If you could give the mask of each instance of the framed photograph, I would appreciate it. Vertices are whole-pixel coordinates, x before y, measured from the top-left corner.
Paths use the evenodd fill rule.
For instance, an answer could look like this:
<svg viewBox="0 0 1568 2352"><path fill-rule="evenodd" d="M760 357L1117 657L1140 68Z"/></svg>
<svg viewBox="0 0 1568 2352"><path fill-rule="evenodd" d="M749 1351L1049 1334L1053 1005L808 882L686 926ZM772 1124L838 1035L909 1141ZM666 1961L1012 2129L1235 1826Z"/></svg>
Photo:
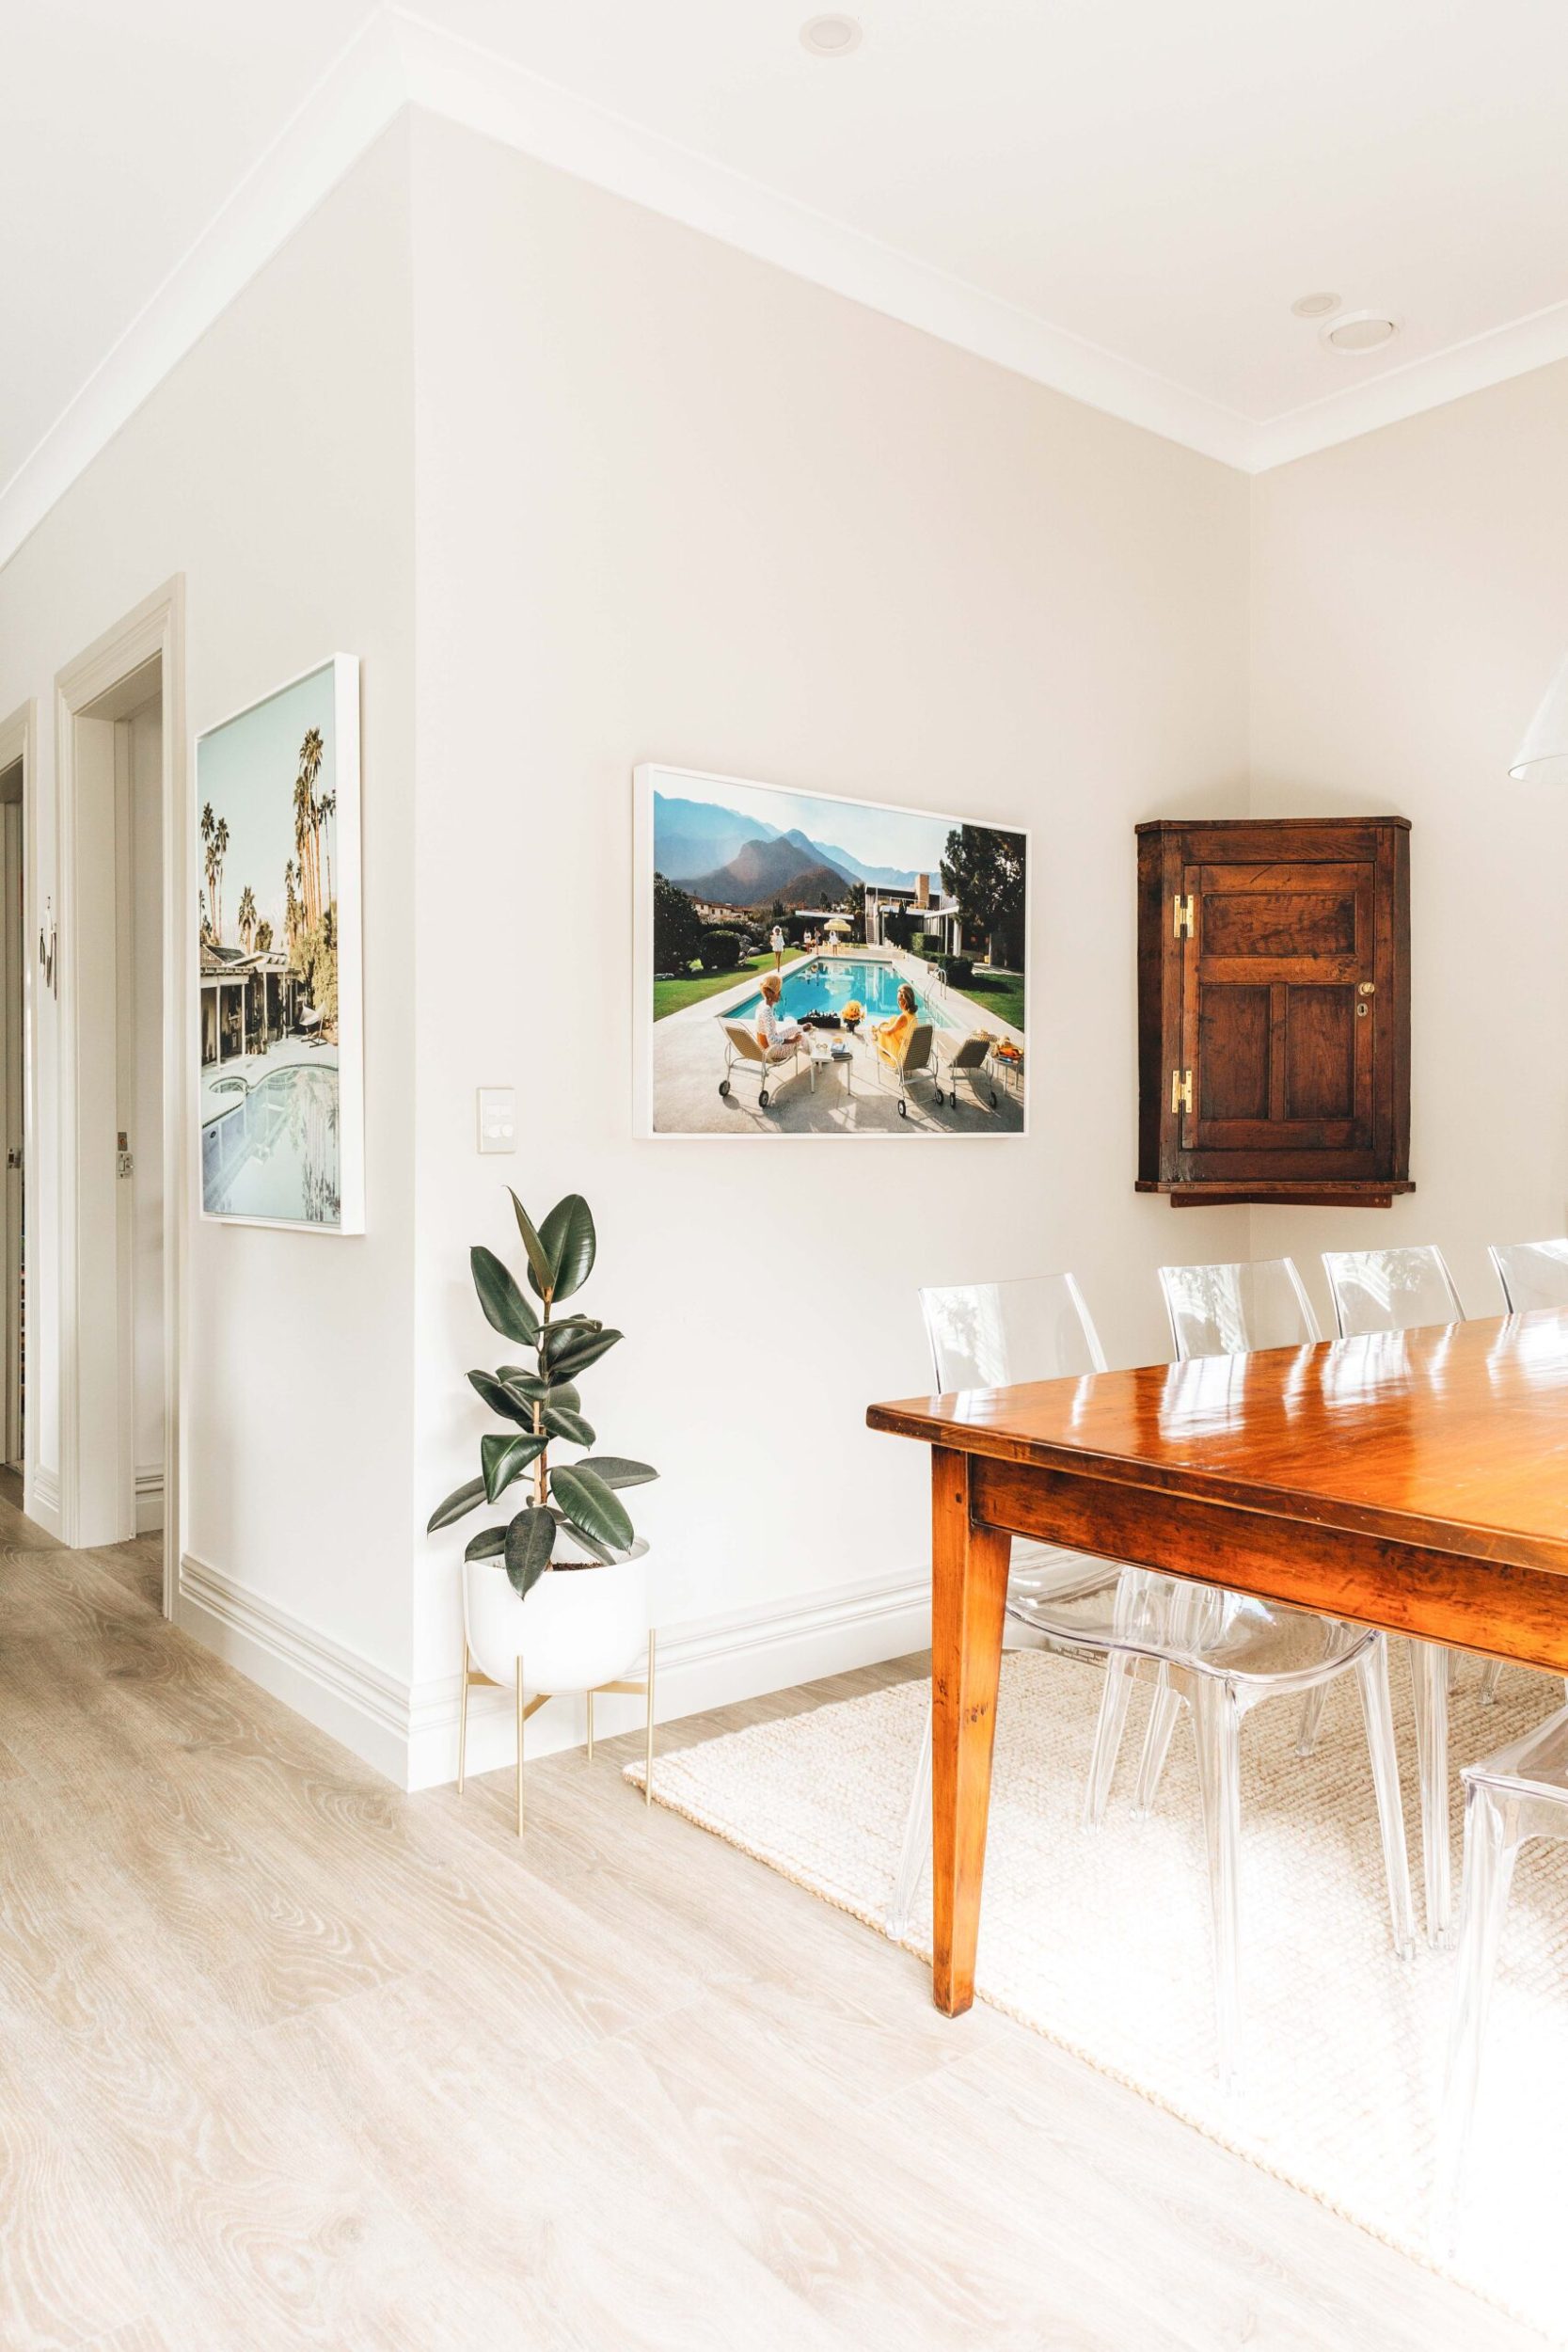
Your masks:
<svg viewBox="0 0 1568 2352"><path fill-rule="evenodd" d="M356 1233L364 1231L358 660L337 655L197 737L195 765L199 1009L200 1209L207 1217L323 1233Z"/></svg>
<svg viewBox="0 0 1568 2352"><path fill-rule="evenodd" d="M648 764L635 771L635 1104L637 1132L657 1137L957 1137L1021 1136L1027 1127L1028 844L1025 832L1002 824Z"/></svg>

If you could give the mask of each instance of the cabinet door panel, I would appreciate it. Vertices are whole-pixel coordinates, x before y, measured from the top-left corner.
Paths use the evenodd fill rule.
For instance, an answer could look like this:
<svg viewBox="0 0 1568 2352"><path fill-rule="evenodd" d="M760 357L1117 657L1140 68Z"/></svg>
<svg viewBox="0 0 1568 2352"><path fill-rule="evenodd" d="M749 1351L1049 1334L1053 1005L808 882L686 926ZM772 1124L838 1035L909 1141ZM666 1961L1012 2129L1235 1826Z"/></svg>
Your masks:
<svg viewBox="0 0 1568 2352"><path fill-rule="evenodd" d="M1200 1003L1196 1089L1199 1121L1267 1119L1269 1109L1271 992L1267 987L1219 986L1204 991Z"/></svg>
<svg viewBox="0 0 1568 2352"><path fill-rule="evenodd" d="M1373 1141L1373 1019L1361 989L1374 974L1374 864L1347 862L1193 865L1185 868L1184 886L1195 901L1194 934L1183 946L1183 1056L1194 1073L1194 1108L1180 1120L1180 1148L1186 1153L1235 1153L1260 1171L1274 1153L1371 1152Z"/></svg>
<svg viewBox="0 0 1568 2352"><path fill-rule="evenodd" d="M1284 1057L1286 1110L1290 1120L1346 1120L1357 1117L1356 993L1354 987L1289 988Z"/></svg>

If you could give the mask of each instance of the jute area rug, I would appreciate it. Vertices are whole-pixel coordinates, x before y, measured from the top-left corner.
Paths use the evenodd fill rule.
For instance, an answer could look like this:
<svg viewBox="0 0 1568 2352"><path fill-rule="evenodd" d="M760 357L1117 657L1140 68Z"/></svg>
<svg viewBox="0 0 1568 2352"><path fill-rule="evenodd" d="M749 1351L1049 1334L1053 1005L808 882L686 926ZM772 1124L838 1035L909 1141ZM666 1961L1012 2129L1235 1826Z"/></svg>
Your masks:
<svg viewBox="0 0 1568 2352"><path fill-rule="evenodd" d="M1103 1829L1086 1834L1078 1818L1101 1683L1097 1667L1029 1651L1004 1661L976 1994L1371 2232L1424 2261L1433 2137L1456 1963L1422 1944L1413 1963L1393 1957L1360 1709L1350 1679L1331 1689L1316 1755L1295 1757L1296 1701L1258 1708L1243 1728L1243 1968L1248 2053L1245 2090L1227 2099L1215 2079L1206 1880L1191 1733L1180 1724L1156 1809L1142 1821L1130 1809L1143 1716L1133 1714ZM1560 2341L1568 2342L1568 2237L1561 2208L1568 2166L1568 1846L1537 1842L1520 1858L1490 2024L1465 2232L1449 2274ZM710 1740L657 1761L655 1798L882 1932L928 1688L920 1680ZM1480 1705L1475 1665L1461 1663L1449 1702L1453 1757L1476 1758L1508 1742L1562 1703L1560 1681L1506 1668L1496 1705ZM1392 1677L1418 1926L1421 1905L1408 1673L1402 1645L1392 1645ZM930 1955L927 1868L908 1948Z"/></svg>

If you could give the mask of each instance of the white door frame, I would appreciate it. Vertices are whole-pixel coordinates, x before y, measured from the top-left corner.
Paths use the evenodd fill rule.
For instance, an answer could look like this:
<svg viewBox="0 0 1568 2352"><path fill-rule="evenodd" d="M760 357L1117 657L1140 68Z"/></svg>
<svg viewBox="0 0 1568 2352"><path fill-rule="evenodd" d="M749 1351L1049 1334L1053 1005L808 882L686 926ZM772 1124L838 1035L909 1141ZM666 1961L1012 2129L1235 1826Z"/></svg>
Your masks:
<svg viewBox="0 0 1568 2352"><path fill-rule="evenodd" d="M19 758L23 766L23 930L21 964L23 978L23 1170L24 1196L34 1201L34 1216L24 1218L21 1271L25 1296L29 1238L37 1230L36 1089L36 994L40 984L36 946L39 928L36 894L37 704L30 699L0 725L0 770L9 769ZM35 1489L38 1463L37 1355L35 1343L32 1409L24 1412L24 1511L29 1518L35 1514ZM9 1334L0 1330L0 1344L12 1344Z"/></svg>
<svg viewBox="0 0 1568 2352"><path fill-rule="evenodd" d="M60 1534L68 1546L107 1541L135 1533L134 1523L110 1534L85 1522L83 1391L91 1369L79 1343L87 1313L92 1346L112 1344L119 1386L119 1301L85 1298L79 1271L85 1255L105 1237L84 1230L83 1219L96 1215L97 1194L85 1202L80 1179L81 982L75 898L79 860L76 716L156 656L161 663L162 716L165 1449L164 1613L175 1614L183 1518L182 1466L183 1320L192 1161L186 1146L188 1073L194 1042L186 889L190 826L186 784L183 648L183 577L174 577L55 675L55 713L59 1141L59 1284Z"/></svg>

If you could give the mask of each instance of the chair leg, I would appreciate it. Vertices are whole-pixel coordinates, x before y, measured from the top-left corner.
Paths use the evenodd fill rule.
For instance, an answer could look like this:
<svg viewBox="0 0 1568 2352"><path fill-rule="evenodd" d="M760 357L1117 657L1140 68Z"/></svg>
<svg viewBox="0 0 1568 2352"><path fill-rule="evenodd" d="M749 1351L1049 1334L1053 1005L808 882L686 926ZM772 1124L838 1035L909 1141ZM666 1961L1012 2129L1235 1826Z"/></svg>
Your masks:
<svg viewBox="0 0 1568 2352"><path fill-rule="evenodd" d="M1083 1819L1085 1828L1098 1828L1102 1820L1115 1773L1136 1672L1136 1660L1123 1653L1112 1653L1106 1660L1105 1676L1086 1784Z"/></svg>
<svg viewBox="0 0 1568 2352"><path fill-rule="evenodd" d="M908 1931L912 1906L925 1863L930 1851L932 1710L928 1700L921 1742L908 1807L902 1849L886 1917L887 1932L896 1940Z"/></svg>
<svg viewBox="0 0 1568 2352"><path fill-rule="evenodd" d="M1157 1796L1180 1706L1180 1694L1170 1687L1167 1671L1162 1667L1149 1712L1134 1796L1133 1813L1141 1818L1151 1811Z"/></svg>
<svg viewBox="0 0 1568 2352"><path fill-rule="evenodd" d="M1240 1709L1233 1688L1208 1674L1191 1677L1190 1695L1208 1855L1212 1928L1216 2028L1221 2079L1227 2091L1239 2088L1243 2064L1240 1987Z"/></svg>
<svg viewBox="0 0 1568 2352"><path fill-rule="evenodd" d="M1307 1692L1303 1700L1295 1753L1299 1759L1306 1760L1313 1755L1318 1741L1323 1711L1327 1692L1327 1683L1321 1683Z"/></svg>
<svg viewBox="0 0 1568 2352"><path fill-rule="evenodd" d="M1457 2238L1486 2023L1500 1936L1519 1840L1518 1806L1483 1784L1467 1783L1465 1823L1463 1926L1448 2075L1439 2135L1432 2223L1433 2250L1441 2258L1452 2252Z"/></svg>
<svg viewBox="0 0 1568 2352"><path fill-rule="evenodd" d="M1357 1660L1355 1669L1365 1724L1378 1813L1394 1947L1401 1959L1414 1955L1416 1938L1399 1771L1388 1681L1386 1645L1381 1636Z"/></svg>
<svg viewBox="0 0 1568 2352"><path fill-rule="evenodd" d="M1495 1704L1503 1661L1497 1659L1487 1659L1482 1662L1479 1693L1481 1704L1487 1706Z"/></svg>
<svg viewBox="0 0 1568 2352"><path fill-rule="evenodd" d="M1420 1791L1420 1806L1426 1926L1429 1943L1435 1948L1447 1948L1452 1941L1447 1694L1449 1659L1448 1650L1442 1645L1413 1640L1408 1646L1412 1673Z"/></svg>

